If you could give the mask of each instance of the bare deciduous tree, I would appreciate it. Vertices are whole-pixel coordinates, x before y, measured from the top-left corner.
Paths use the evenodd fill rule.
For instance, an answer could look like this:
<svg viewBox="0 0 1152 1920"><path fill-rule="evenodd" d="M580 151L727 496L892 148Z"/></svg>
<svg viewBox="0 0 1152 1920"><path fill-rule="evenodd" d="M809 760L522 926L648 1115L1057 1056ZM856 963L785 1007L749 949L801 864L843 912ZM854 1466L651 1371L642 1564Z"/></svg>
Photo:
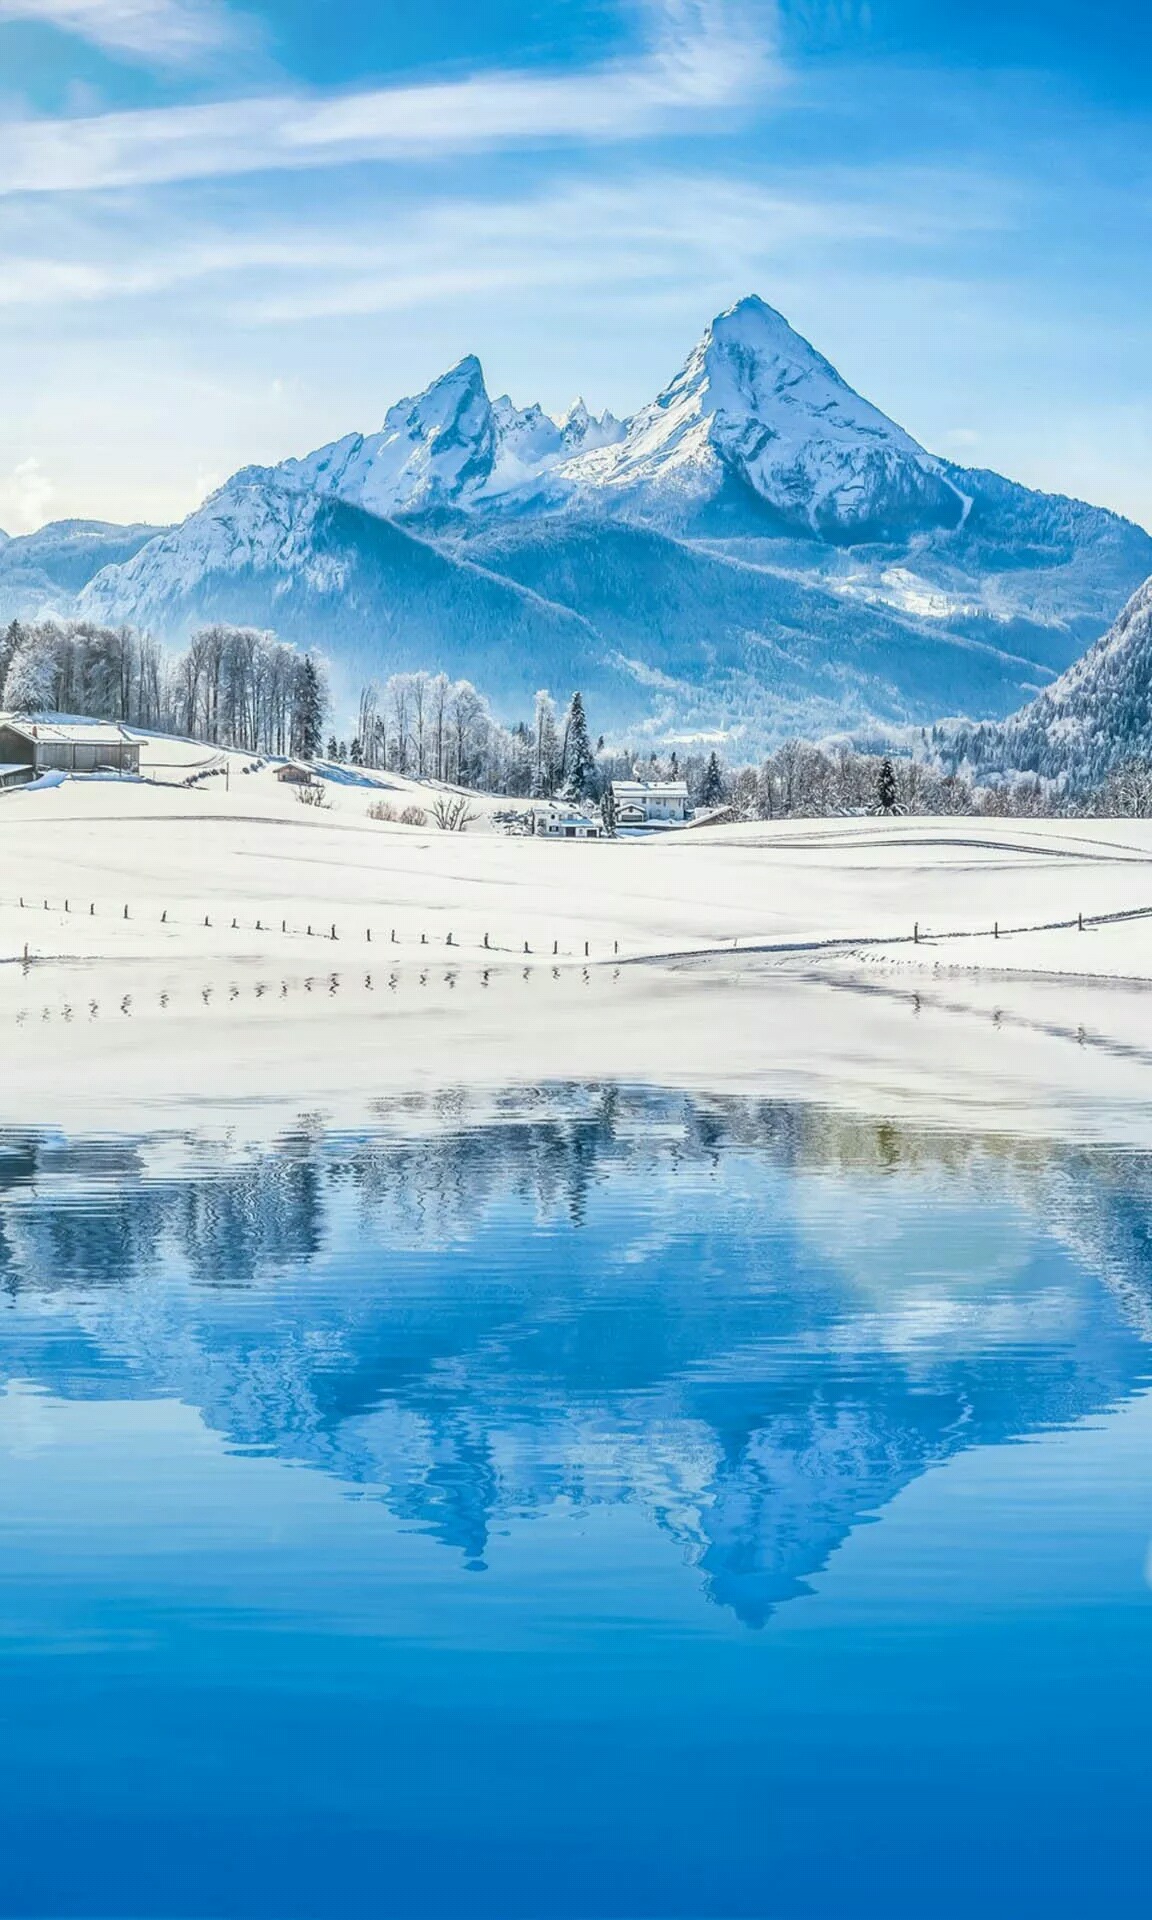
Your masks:
<svg viewBox="0 0 1152 1920"><path fill-rule="evenodd" d="M431 812L433 821L441 831L462 832L478 817L463 796L441 795L432 803Z"/></svg>

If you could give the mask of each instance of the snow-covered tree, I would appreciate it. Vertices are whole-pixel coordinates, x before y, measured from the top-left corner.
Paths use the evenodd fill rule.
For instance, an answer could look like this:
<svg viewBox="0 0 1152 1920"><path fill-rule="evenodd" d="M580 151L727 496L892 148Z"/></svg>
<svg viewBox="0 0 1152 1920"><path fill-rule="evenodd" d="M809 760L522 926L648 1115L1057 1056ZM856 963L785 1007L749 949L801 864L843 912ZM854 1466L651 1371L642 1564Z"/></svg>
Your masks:
<svg viewBox="0 0 1152 1920"><path fill-rule="evenodd" d="M321 747L327 696L322 676L313 655L307 654L300 662L297 670L291 718L291 744L293 754L305 760L316 759Z"/></svg>
<svg viewBox="0 0 1152 1920"><path fill-rule="evenodd" d="M536 694L534 724L535 745L532 792L535 797L549 797L555 792L559 771L559 750L554 703L546 689Z"/></svg>
<svg viewBox="0 0 1152 1920"><path fill-rule="evenodd" d="M724 798L725 787L723 774L717 752L713 750L709 756L700 787L699 797L701 806L708 808L720 805Z"/></svg>
<svg viewBox="0 0 1152 1920"><path fill-rule="evenodd" d="M891 760L886 756L881 760L876 783L876 811L883 815L892 815L898 811L899 800L896 776Z"/></svg>
<svg viewBox="0 0 1152 1920"><path fill-rule="evenodd" d="M587 798L594 790L596 782L596 761L589 736L582 698L578 690L573 695L566 721L563 754L563 782L561 791L565 799L574 802Z"/></svg>
<svg viewBox="0 0 1152 1920"><path fill-rule="evenodd" d="M58 692L59 646L60 630L50 625L25 628L13 652L5 678L3 693L3 705L17 714L59 710Z"/></svg>

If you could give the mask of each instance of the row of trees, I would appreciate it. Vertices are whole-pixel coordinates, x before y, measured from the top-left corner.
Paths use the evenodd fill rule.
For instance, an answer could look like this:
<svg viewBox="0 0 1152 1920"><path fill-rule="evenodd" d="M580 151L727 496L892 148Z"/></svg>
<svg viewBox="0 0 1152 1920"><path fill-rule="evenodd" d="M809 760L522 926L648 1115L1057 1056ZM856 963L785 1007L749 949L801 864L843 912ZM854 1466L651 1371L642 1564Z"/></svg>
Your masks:
<svg viewBox="0 0 1152 1920"><path fill-rule="evenodd" d="M395 674L382 684L373 682L364 687L360 697L357 734L346 753L353 762L421 779L450 782L514 796L550 797L559 794L572 801L597 798L603 786L604 772L596 755L603 752L603 740L593 749L581 694L575 692L561 724L553 699L545 690L536 695L533 718L506 726L495 719L485 698L467 680L451 681L445 673L414 672Z"/></svg>
<svg viewBox="0 0 1152 1920"><path fill-rule="evenodd" d="M760 764L722 773L722 798L737 818L819 817L858 813L922 815L1036 815L1054 811L1049 795L1038 780L1009 786L978 788L958 774L942 772L916 759L858 752L844 745L832 750L797 740L788 740Z"/></svg>
<svg viewBox="0 0 1152 1920"><path fill-rule="evenodd" d="M439 672L412 672L365 686L360 697L357 735L351 742L329 741L331 757L494 793L595 804L622 778L685 781L695 806L726 806L743 819L859 813L1030 815L1073 811L1152 816L1152 764L1136 758L1115 769L1095 791L1074 803L1039 778L978 786L942 758L889 757L789 739L758 765L726 766L717 751L645 753L593 743L582 696L576 691L562 716L548 691L537 693L531 718L503 725L474 685ZM330 696L321 663L267 631L218 623L199 629L179 656L167 655L151 637L131 628L51 621L13 622L0 636L0 709L73 712L176 732L249 751L315 758L322 750ZM932 756L936 743L925 737L922 751Z"/></svg>
<svg viewBox="0 0 1152 1920"><path fill-rule="evenodd" d="M112 629L85 622L12 622L0 639L0 708L18 712L45 711L75 713L186 734L214 744L312 758L320 751L329 699L322 668L315 659L263 630L215 624L194 633L184 654L167 656L149 636L127 627Z"/></svg>

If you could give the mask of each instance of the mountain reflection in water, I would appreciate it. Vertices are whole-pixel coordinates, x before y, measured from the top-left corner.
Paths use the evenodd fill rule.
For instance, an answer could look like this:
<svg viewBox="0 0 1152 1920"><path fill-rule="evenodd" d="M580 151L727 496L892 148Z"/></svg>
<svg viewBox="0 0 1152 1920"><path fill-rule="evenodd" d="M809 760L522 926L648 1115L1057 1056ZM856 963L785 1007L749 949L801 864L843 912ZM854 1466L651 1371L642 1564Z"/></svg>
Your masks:
<svg viewBox="0 0 1152 1920"><path fill-rule="evenodd" d="M843 1541L919 1476L961 1452L1063 1426L1118 1406L1148 1382L1152 1323L1152 1162L1138 1156L915 1133L806 1108L615 1089L570 1087L390 1105L364 1134L333 1134L306 1122L263 1149L180 1132L133 1140L0 1136L0 1379L69 1401L178 1399L236 1447L304 1465L381 1502L403 1525L430 1534L477 1572L492 1564L509 1522L615 1505L639 1508L676 1539L703 1594L753 1628L810 1585Z"/></svg>

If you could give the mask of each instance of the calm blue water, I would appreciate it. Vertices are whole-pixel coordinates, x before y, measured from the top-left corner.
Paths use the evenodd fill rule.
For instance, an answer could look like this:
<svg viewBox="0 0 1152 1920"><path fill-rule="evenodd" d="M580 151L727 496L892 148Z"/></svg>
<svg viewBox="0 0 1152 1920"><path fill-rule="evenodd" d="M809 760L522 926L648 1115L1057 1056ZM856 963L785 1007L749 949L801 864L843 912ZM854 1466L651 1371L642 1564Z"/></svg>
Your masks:
<svg viewBox="0 0 1152 1920"><path fill-rule="evenodd" d="M919 1135L800 1108L570 1088L472 1105L454 1099L382 1110L377 1130L353 1137L304 1126L260 1150L181 1132L132 1141L0 1136L0 1912L27 1916L528 1916L935 1920L974 1914L1095 1920L1147 1910L1152 1789L1152 1163L1136 1156Z"/></svg>

